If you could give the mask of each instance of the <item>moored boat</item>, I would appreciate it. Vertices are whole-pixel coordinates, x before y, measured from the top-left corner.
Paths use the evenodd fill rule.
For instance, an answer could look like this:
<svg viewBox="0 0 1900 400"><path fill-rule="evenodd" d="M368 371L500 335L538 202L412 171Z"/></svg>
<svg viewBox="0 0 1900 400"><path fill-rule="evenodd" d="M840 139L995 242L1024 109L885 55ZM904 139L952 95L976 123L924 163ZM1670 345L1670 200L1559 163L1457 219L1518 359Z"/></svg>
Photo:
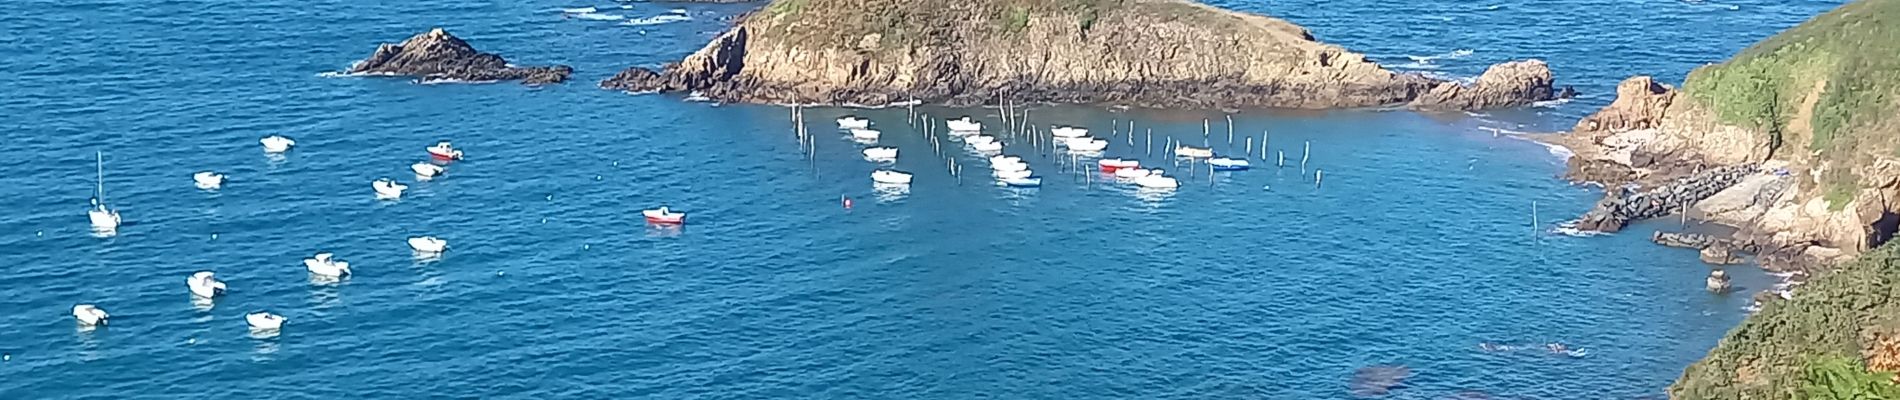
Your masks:
<svg viewBox="0 0 1900 400"><path fill-rule="evenodd" d="M913 178L912 174L895 170L882 169L872 172L871 177L874 182L892 184L910 184Z"/></svg>
<svg viewBox="0 0 1900 400"><path fill-rule="evenodd" d="M898 158L898 149L895 147L871 147L863 150L863 154L866 158L878 160L894 160Z"/></svg>
<svg viewBox="0 0 1900 400"><path fill-rule="evenodd" d="M1212 157L1214 155L1210 147L1196 147L1183 145L1178 147L1175 151L1176 155L1181 157L1200 158Z"/></svg>
<svg viewBox="0 0 1900 400"><path fill-rule="evenodd" d="M646 220L651 223L666 224L683 224L686 214L671 211L668 207L664 206L657 209L644 210L643 215Z"/></svg>
<svg viewBox="0 0 1900 400"><path fill-rule="evenodd" d="M1067 145L1070 151L1075 152L1092 152L1104 150L1109 144L1107 140L1091 138L1083 137L1085 138L1073 138L1068 140Z"/></svg>
<svg viewBox="0 0 1900 400"><path fill-rule="evenodd" d="M455 149L449 141L442 141L426 149L432 158L445 161L452 160L459 160L463 158L463 151Z"/></svg>
<svg viewBox="0 0 1900 400"><path fill-rule="evenodd" d="M1240 159L1224 157L1215 157L1207 160L1207 164L1217 171L1233 171L1246 170L1250 168L1250 163L1244 159Z"/></svg>
<svg viewBox="0 0 1900 400"><path fill-rule="evenodd" d="M982 124L967 116L958 119L945 121L950 131L955 132L975 132L981 130Z"/></svg>
<svg viewBox="0 0 1900 400"><path fill-rule="evenodd" d="M1041 178L1036 176L1026 176L1028 177L1016 178L999 178L999 183L1008 187L1015 187L1024 188L1039 187L1041 184Z"/></svg>
<svg viewBox="0 0 1900 400"><path fill-rule="evenodd" d="M419 162L411 166L412 171L415 173L418 180L429 180L445 173L445 168L441 166L426 162Z"/></svg>
<svg viewBox="0 0 1900 400"><path fill-rule="evenodd" d="M1152 170L1149 175L1135 179L1135 183L1144 188L1153 188L1162 189L1175 188L1179 185L1178 181L1174 178L1163 175L1161 170Z"/></svg>
<svg viewBox="0 0 1900 400"><path fill-rule="evenodd" d="M372 186L377 199L386 200L392 200L399 199L407 188L407 186L396 182L393 179L383 178L372 182Z"/></svg>
<svg viewBox="0 0 1900 400"><path fill-rule="evenodd" d="M1085 128L1066 126L1059 126L1061 127L1050 128L1049 133L1050 131L1051 136L1059 138L1076 138L1085 137L1089 131Z"/></svg>
<svg viewBox="0 0 1900 400"><path fill-rule="evenodd" d="M880 131L868 129L851 129L850 132L853 137L857 139L872 140L878 139L881 135Z"/></svg>
<svg viewBox="0 0 1900 400"><path fill-rule="evenodd" d="M259 141L266 153L284 153L291 149L297 143L293 140L282 136L272 135L260 139Z"/></svg>
<svg viewBox="0 0 1900 400"><path fill-rule="evenodd" d="M1131 160L1116 158L1103 159L1098 161L1101 171L1108 172L1115 172L1120 169L1129 168L1137 168L1141 165L1138 160Z"/></svg>
<svg viewBox="0 0 1900 400"><path fill-rule="evenodd" d="M197 188L205 190L215 190L220 188L225 179L225 175L210 171L203 171L193 174L194 183Z"/></svg>
<svg viewBox="0 0 1900 400"><path fill-rule="evenodd" d="M1025 169L1018 169L1016 170L997 170L993 171L994 176L1000 180L1023 179L1032 176L1032 171Z"/></svg>
<svg viewBox="0 0 1900 400"><path fill-rule="evenodd" d="M847 116L836 119L839 129L867 129L871 124L870 120L853 116Z"/></svg>

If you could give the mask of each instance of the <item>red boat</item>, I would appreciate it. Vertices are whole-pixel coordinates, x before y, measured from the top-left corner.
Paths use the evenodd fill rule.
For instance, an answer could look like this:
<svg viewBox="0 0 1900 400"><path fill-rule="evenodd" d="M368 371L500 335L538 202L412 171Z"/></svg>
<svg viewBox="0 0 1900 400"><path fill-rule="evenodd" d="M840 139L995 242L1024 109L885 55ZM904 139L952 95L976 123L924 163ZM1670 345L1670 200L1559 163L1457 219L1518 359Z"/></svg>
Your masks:
<svg viewBox="0 0 1900 400"><path fill-rule="evenodd" d="M682 224L687 214L673 212L664 206L658 209L648 210L644 210L643 214L646 220L651 223L662 224Z"/></svg>
<svg viewBox="0 0 1900 400"><path fill-rule="evenodd" d="M1140 165L1138 160L1126 160L1116 158L1118 159L1103 159L1098 162L1101 171L1106 172L1114 172L1119 169L1126 168L1138 168Z"/></svg>
<svg viewBox="0 0 1900 400"><path fill-rule="evenodd" d="M463 152L454 148L449 141L444 141L428 148L427 151L431 157L437 160L447 161L452 160L460 160L463 156Z"/></svg>

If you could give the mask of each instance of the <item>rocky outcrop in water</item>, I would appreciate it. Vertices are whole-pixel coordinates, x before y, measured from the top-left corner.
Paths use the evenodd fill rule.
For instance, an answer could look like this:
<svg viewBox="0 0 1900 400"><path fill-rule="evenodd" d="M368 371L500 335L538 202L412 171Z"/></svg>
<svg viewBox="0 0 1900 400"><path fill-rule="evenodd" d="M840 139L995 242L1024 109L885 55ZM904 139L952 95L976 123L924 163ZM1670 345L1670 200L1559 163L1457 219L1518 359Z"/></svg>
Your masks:
<svg viewBox="0 0 1900 400"><path fill-rule="evenodd" d="M1756 173L1757 169L1755 165L1741 165L1713 169L1680 179L1665 185L1645 190L1633 190L1623 187L1612 188L1594 207L1575 223L1576 228L1590 231L1617 232L1630 222L1669 215L1727 188Z"/></svg>
<svg viewBox="0 0 1900 400"><path fill-rule="evenodd" d="M1359 54L1316 41L1308 30L1282 20L1219 9L1184 0L1058 2L985 0L878 2L849 0L779 0L748 16L693 55L657 70L634 67L600 83L603 88L636 92L695 92L718 101L768 103L880 104L916 100L953 105L990 104L1001 100L1067 103L1096 103L1172 108L1327 108L1405 106L1429 109L1470 109L1512 106L1553 98L1564 91L1552 88L1548 66L1536 61L1500 64L1470 86L1413 74L1394 73Z"/></svg>
<svg viewBox="0 0 1900 400"><path fill-rule="evenodd" d="M566 65L535 67L514 67L498 54L478 52L465 41L449 34L439 27L428 32L416 35L398 44L381 44L371 56L352 65L348 72L354 74L404 75L417 77L423 81L457 81L478 82L512 80L520 80L525 84L542 84L564 82L573 71Z"/></svg>
<svg viewBox="0 0 1900 400"><path fill-rule="evenodd" d="M1574 95L1567 86L1560 92L1553 85L1554 80L1547 65L1542 60L1528 60L1503 63L1491 66L1469 86L1455 82L1441 82L1412 102L1413 107L1428 109L1447 109L1470 110L1522 106L1538 101Z"/></svg>

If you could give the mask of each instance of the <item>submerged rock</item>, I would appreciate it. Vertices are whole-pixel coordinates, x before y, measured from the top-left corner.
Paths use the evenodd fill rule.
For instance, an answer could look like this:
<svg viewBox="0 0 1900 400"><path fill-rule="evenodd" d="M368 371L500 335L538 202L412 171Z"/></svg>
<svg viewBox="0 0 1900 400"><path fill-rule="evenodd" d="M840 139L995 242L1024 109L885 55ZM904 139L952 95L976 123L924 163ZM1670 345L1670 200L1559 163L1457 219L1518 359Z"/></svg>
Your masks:
<svg viewBox="0 0 1900 400"><path fill-rule="evenodd" d="M1707 290L1714 293L1727 293L1731 288L1731 284L1730 279L1723 270L1716 270L1711 272L1705 283Z"/></svg>
<svg viewBox="0 0 1900 400"><path fill-rule="evenodd" d="M1362 397L1371 397L1382 396L1389 393L1393 389L1401 386L1403 380L1411 376L1409 367L1398 365L1379 365L1361 368L1355 372L1349 385L1350 392L1355 396Z"/></svg>
<svg viewBox="0 0 1900 400"><path fill-rule="evenodd" d="M564 65L525 67L512 66L498 54L480 52L461 39L449 34L440 27L411 37L399 44L381 44L371 56L352 65L348 72L352 74L374 74L415 76L425 81L469 81L474 82L512 80L520 80L525 84L561 83L572 73L571 67Z"/></svg>
<svg viewBox="0 0 1900 400"><path fill-rule="evenodd" d="M1020 102L1095 103L1170 108L1232 109L1258 107L1316 109L1407 105L1427 109L1469 109L1521 105L1556 97L1546 65L1536 61L1501 64L1471 85L1387 70L1362 55L1315 40L1310 32L1289 22L1264 16L1224 10L1185 0L1068 3L1055 1L947 0L872 2L853 0L779 0L747 16L693 55L658 69L635 67L599 83L602 88L640 92L696 92L718 101L767 103L878 104L915 100L954 105L992 104L1003 99Z"/></svg>

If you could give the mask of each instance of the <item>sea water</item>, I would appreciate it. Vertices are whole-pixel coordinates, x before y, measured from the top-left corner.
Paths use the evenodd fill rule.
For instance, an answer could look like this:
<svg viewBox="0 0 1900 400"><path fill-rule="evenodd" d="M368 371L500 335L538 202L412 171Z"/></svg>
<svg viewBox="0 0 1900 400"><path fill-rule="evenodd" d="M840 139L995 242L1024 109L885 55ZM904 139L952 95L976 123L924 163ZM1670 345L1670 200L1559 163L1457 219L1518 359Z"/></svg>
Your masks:
<svg viewBox="0 0 1900 400"><path fill-rule="evenodd" d="M655 66L695 50L751 5L668 5L555 2L57 2L25 0L0 5L0 93L0 353L0 398L295 398L376 397L597 398L1348 398L1348 379L1362 366L1404 365L1413 372L1393 398L1430 398L1478 392L1522 398L1652 398L1744 316L1747 294L1774 281L1750 268L1733 269L1741 294L1711 295L1700 288L1709 269L1688 252L1647 244L1649 231L1676 228L1673 221L1647 222L1619 234L1579 238L1554 233L1559 223L1585 210L1599 192L1557 180L1561 158L1508 132L1558 131L1605 102L1626 74L1656 74L1668 82L1838 2L1504 1L1500 2L1220 1L1215 5L1285 16L1326 40L1415 71L1469 79L1491 62L1542 57L1584 97L1520 110L1426 115L1400 111L1250 112L1231 114L1039 106L1033 123L1081 125L1113 143L1105 155L1138 159L1182 180L1173 192L1140 191L1091 170L1089 162L992 129L1045 180L1041 189L996 188L982 157L908 124L908 110L805 109L809 141L796 135L787 107L683 102L679 96L630 95L596 89L593 83L631 65ZM575 82L536 88L507 83L418 85L407 79L334 75L376 47L439 26L520 65L564 63L576 66ZM1174 161L1161 147L1173 141L1241 154L1253 137L1253 171L1212 173ZM869 117L903 156L894 166L874 165L830 120L848 114ZM125 216L116 236L94 236L83 214L94 189L94 152L104 152L106 200ZM452 140L468 154L441 179L418 183L407 169L437 140ZM312 282L299 261L320 250L351 262L357 274L335 285ZM184 279L196 270L215 270L232 288L207 311L194 305ZM561 9L590 6L641 20L687 12L673 23L640 26L561 16ZM290 317L280 336L250 336L241 315L257 309ZM77 303L97 304L114 315L107 328L78 330L68 312ZM453 248L440 259L416 259L404 238L442 236ZM664 205L691 215L683 228L647 226L638 212ZM908 189L876 189L868 173L884 166L917 174ZM385 176L412 186L401 201L375 201L369 183ZM995 110L920 108L933 119L970 115L996 128ZM299 146L279 158L261 153L258 137L292 136ZM215 193L192 187L190 175L206 169L230 175ZM1582 357L1549 354L1546 342L1588 350ZM1521 345L1525 350L1486 353L1480 343Z"/></svg>

